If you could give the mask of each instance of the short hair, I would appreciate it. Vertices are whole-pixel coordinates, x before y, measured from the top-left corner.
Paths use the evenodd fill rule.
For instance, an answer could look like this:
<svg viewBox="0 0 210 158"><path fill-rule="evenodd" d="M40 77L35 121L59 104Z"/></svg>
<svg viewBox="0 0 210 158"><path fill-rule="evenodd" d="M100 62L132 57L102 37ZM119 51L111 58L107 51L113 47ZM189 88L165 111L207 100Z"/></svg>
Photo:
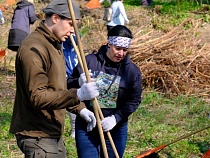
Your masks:
<svg viewBox="0 0 210 158"><path fill-rule="evenodd" d="M113 27L109 30L107 35L108 37L113 36L127 37L132 39L133 38L132 33L126 26L122 25L117 25Z"/></svg>

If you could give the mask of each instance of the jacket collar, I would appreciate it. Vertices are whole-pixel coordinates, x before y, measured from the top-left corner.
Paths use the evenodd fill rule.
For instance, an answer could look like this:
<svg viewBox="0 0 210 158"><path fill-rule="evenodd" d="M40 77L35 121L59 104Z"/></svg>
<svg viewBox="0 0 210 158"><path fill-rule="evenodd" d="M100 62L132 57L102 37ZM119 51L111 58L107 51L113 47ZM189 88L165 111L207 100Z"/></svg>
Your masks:
<svg viewBox="0 0 210 158"><path fill-rule="evenodd" d="M61 50L62 48L62 42L60 42L54 34L44 25L44 21L42 21L36 29L36 31L37 31L42 34L42 35L46 37L46 38L56 49Z"/></svg>

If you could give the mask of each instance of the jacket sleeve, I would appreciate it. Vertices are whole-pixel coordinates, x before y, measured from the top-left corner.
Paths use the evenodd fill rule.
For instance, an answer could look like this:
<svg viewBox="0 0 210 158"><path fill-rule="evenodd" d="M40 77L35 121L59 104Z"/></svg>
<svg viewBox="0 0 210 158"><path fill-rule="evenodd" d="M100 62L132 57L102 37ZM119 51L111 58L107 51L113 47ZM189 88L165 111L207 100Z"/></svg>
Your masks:
<svg viewBox="0 0 210 158"><path fill-rule="evenodd" d="M126 121L128 117L134 112L135 112L141 102L142 88L142 81L141 72L137 70L135 73L137 73L137 75L132 75L135 76L134 82L132 84L131 88L127 89L127 93L124 93L123 96L120 97L120 101L118 103L121 105L117 106L116 113L115 111L114 115L116 119L117 123L125 119ZM131 84L130 82L129 84Z"/></svg>
<svg viewBox="0 0 210 158"><path fill-rule="evenodd" d="M56 64L54 61L54 71L51 71L49 75L48 70L51 69L49 58L45 55L41 54L38 49L28 48L28 44L27 44L21 48L17 57L16 60L18 64L16 64L16 72L18 70L17 77L21 83L17 85L23 87L17 87L20 89L26 89L21 92L28 96L25 98L30 98L30 102L35 109L44 110L53 110L62 109L71 106L75 106L80 104L80 100L77 96L77 89L73 89L67 90L66 85L62 82L65 82L65 63L63 61L63 57L55 58L58 60ZM62 66L62 69L55 67ZM58 76L54 75L51 73L56 73ZM50 74L54 77L49 77ZM59 81L59 79L64 79L64 80ZM62 72L59 71L62 70Z"/></svg>
<svg viewBox="0 0 210 158"><path fill-rule="evenodd" d="M37 17L35 11L34 5L30 5L29 8L28 12L29 10L29 22L30 24L34 24L35 20L36 22Z"/></svg>

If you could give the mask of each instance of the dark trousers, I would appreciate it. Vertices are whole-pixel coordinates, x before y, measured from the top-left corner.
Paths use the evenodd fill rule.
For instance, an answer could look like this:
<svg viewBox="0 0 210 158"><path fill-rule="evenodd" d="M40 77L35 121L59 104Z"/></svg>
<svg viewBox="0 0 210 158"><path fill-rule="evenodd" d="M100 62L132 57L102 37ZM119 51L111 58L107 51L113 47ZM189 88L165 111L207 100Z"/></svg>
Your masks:
<svg viewBox="0 0 210 158"><path fill-rule="evenodd" d="M58 139L46 138L34 138L23 136L16 136L17 142L17 144L21 151L24 153L25 157L26 158L66 158L66 151L63 140L62 138Z"/></svg>
<svg viewBox="0 0 210 158"><path fill-rule="evenodd" d="M94 131L88 132L87 131L87 124L81 117L77 117L76 119L76 123L75 132L76 143L78 158L104 158L101 142L99 134L97 127L92 130ZM125 150L127 138L128 122L126 122L122 124L114 127L110 132L111 135L118 153L120 158L122 158ZM111 158L116 158L116 157L111 146L111 144L106 133L104 133L105 141L108 153L108 157Z"/></svg>
<svg viewBox="0 0 210 158"><path fill-rule="evenodd" d="M17 52L22 42L28 35L28 33L26 33L26 32L19 29L12 29L9 31L8 42L8 49L13 50L11 51L15 51Z"/></svg>

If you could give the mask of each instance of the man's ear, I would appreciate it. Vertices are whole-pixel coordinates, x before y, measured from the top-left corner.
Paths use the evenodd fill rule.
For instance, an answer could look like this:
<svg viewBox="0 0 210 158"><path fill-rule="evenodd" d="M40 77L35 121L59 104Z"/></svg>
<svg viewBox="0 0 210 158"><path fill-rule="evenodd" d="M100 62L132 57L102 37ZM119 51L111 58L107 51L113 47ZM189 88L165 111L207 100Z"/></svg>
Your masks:
<svg viewBox="0 0 210 158"><path fill-rule="evenodd" d="M57 14L53 14L52 17L52 21L55 25L60 19L60 18Z"/></svg>

